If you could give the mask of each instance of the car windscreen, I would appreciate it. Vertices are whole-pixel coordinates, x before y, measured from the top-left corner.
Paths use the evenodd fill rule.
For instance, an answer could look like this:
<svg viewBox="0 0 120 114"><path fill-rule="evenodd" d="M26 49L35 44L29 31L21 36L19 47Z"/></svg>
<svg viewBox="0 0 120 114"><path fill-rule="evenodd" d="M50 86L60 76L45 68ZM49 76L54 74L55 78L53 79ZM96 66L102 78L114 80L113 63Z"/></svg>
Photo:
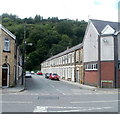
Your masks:
<svg viewBox="0 0 120 114"><path fill-rule="evenodd" d="M57 74L52 74L55 75L59 75Z"/></svg>

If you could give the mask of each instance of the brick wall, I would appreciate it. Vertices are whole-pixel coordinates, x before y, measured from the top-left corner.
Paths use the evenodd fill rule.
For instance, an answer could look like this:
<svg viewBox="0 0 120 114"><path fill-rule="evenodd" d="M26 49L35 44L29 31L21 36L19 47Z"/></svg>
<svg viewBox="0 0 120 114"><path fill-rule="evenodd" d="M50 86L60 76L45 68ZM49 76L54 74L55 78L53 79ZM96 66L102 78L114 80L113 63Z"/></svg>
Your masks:
<svg viewBox="0 0 120 114"><path fill-rule="evenodd" d="M98 71L85 71L84 83L88 85L99 86L99 80L98 75Z"/></svg>
<svg viewBox="0 0 120 114"><path fill-rule="evenodd" d="M114 82L115 73L114 68L114 62L101 62L101 80L113 81ZM105 85L106 88L108 83L108 88L109 87L113 87L113 85L114 84L110 83L107 82Z"/></svg>
<svg viewBox="0 0 120 114"><path fill-rule="evenodd" d="M101 62L101 80L114 80L114 62Z"/></svg>

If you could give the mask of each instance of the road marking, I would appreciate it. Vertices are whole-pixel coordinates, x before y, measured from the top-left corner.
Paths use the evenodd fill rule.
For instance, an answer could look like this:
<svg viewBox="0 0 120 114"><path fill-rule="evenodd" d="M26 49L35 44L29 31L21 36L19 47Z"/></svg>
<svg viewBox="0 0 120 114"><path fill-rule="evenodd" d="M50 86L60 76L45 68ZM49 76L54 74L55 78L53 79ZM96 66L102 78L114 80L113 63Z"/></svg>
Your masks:
<svg viewBox="0 0 120 114"><path fill-rule="evenodd" d="M48 85L51 86L53 88L54 88L56 87L50 84Z"/></svg>
<svg viewBox="0 0 120 114"><path fill-rule="evenodd" d="M43 106L45 107L41 106L36 106L36 107L33 112L47 112L47 108L49 107Z"/></svg>
<svg viewBox="0 0 120 114"><path fill-rule="evenodd" d="M64 95L67 95L65 93L58 89L56 89L57 91Z"/></svg>
<svg viewBox="0 0 120 114"><path fill-rule="evenodd" d="M112 102L118 102L120 100L113 100L109 101L87 101L75 102L69 102L74 104L87 103L100 103L107 102L105 103Z"/></svg>
<svg viewBox="0 0 120 114"><path fill-rule="evenodd" d="M35 112L78 112L87 111L91 111L96 110L94 111L98 110L107 109L105 110L113 108L111 107L66 107L52 106L36 106L36 108L32 111ZM66 109L64 110L59 110L61 109ZM48 109L49 109L49 110L48 111ZM50 109L51 109L51 110L50 111Z"/></svg>
<svg viewBox="0 0 120 114"><path fill-rule="evenodd" d="M4 103L15 104L32 104L34 102L26 101L0 101L0 103Z"/></svg>
<svg viewBox="0 0 120 114"><path fill-rule="evenodd" d="M41 93L40 95L39 93L39 97L41 94L42 96L46 95L47 96L51 94L47 93Z"/></svg>

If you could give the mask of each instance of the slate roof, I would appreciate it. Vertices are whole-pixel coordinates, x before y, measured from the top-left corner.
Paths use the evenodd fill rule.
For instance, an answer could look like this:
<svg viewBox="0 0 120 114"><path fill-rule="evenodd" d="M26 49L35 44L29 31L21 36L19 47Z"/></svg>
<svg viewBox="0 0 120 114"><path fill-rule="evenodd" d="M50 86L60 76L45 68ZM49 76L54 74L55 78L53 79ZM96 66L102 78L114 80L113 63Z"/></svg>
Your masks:
<svg viewBox="0 0 120 114"><path fill-rule="evenodd" d="M0 29L1 29L9 35L11 36L11 39L12 37L15 41L16 37L14 34L13 34L1 24L0 25Z"/></svg>
<svg viewBox="0 0 120 114"><path fill-rule="evenodd" d="M109 25L116 31L118 31L118 26L119 28L118 24L120 24L120 23L116 22L112 22L108 21L98 20L90 19L91 21L94 25L99 33L101 33L105 26ZM120 28L119 29L120 31Z"/></svg>
<svg viewBox="0 0 120 114"><path fill-rule="evenodd" d="M82 43L77 45L73 47L71 47L71 48L64 51L58 54L51 57L46 60L47 61L48 61L61 56L74 51L79 49L82 48L83 44Z"/></svg>

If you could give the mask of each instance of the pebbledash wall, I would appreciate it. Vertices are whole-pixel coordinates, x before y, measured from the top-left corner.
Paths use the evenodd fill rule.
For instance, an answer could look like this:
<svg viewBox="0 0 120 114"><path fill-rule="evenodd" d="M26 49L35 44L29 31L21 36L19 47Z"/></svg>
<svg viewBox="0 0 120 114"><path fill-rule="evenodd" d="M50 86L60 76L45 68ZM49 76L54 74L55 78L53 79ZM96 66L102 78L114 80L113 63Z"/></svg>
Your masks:
<svg viewBox="0 0 120 114"><path fill-rule="evenodd" d="M81 50L82 49L80 58L78 63L80 67L82 64L82 70L76 68L77 65L76 63L76 59L73 60L73 66L71 66L75 69L73 70L66 71L62 70L58 72L56 71L59 70L59 66L57 70L54 69L56 68L55 66L51 68L50 63L57 63L58 57L59 54L52 57L52 59L50 58L42 63L41 66L41 70L44 72L49 73L49 69L51 69L51 73L54 72L56 72L62 76L60 77L65 77L66 80L68 80L70 74L68 74L72 71L72 81L76 82L77 77L82 78L82 81L77 81L78 83L82 82L82 84L90 85L98 87L116 87L120 86L120 44L120 30L118 26L118 22L112 22L99 20L95 20L91 19L92 20L89 20L84 37L82 45L82 47L77 48L77 50L79 49ZM70 66L67 66L63 64L62 66L61 64L61 68L67 69ZM74 57L72 58L76 58L76 49L71 53L75 53L73 55ZM79 71L79 76L76 75L76 69ZM67 55L72 52L69 51L66 56L66 60L68 56ZM64 73L62 72L67 72L69 73ZM46 67L46 63L47 65L47 70ZM74 49L74 48L75 47L71 48ZM82 73L82 76L80 74ZM49 63L48 61L49 59ZM46 72L45 70L46 68Z"/></svg>
<svg viewBox="0 0 120 114"><path fill-rule="evenodd" d="M3 86L7 87L14 86L15 84L15 61L16 63L15 58L15 43L16 37L8 30L0 24L0 87L5 87ZM5 49L5 44L8 48L7 47L5 51ZM6 39L6 43L5 41ZM6 72L5 70L6 68ZM4 85L3 83L4 81ZM3 73L4 72L6 73ZM8 76L5 76L6 75Z"/></svg>

